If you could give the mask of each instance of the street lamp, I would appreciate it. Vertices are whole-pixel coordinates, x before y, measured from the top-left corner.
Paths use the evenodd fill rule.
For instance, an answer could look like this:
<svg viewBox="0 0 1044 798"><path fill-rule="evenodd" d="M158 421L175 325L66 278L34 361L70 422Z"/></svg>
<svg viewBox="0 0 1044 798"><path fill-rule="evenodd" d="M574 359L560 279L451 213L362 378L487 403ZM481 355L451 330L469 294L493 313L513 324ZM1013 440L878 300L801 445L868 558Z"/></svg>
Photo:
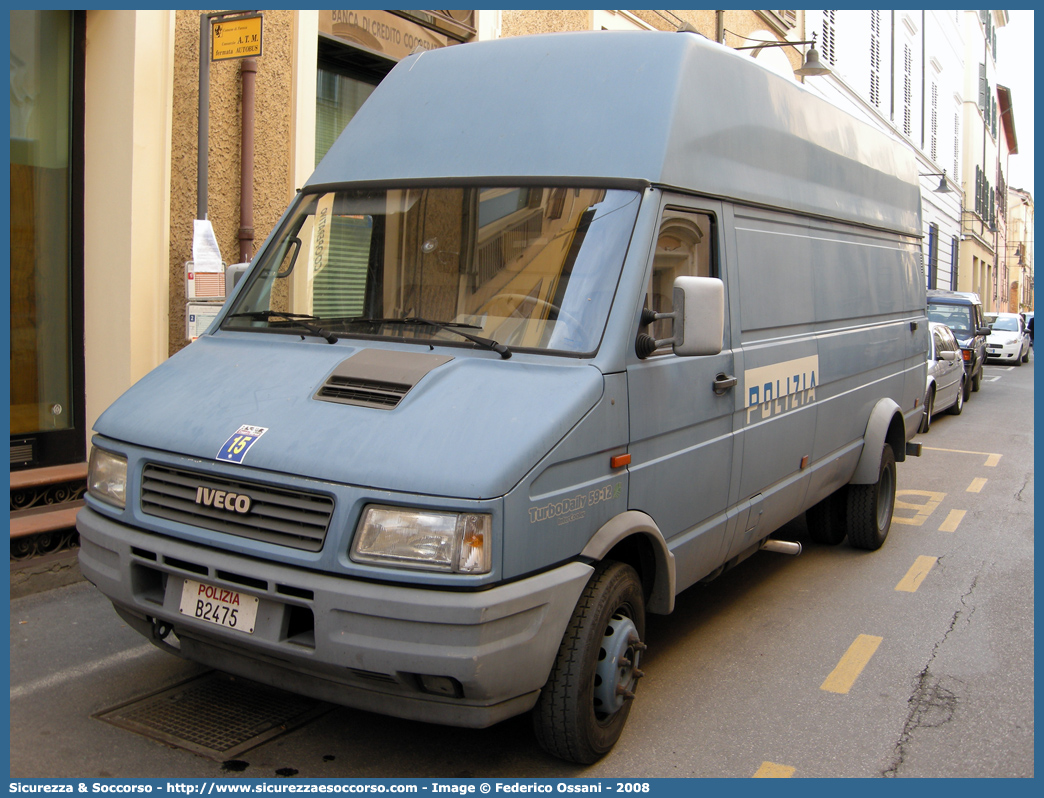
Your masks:
<svg viewBox="0 0 1044 798"><path fill-rule="evenodd" d="M952 189L949 188L946 177L946 170L940 173L919 173L919 176L938 176L941 178L938 187L934 189L934 192L939 193L952 193Z"/></svg>
<svg viewBox="0 0 1044 798"><path fill-rule="evenodd" d="M826 75L830 74L831 70L820 61L818 51L815 46L815 33L811 40L795 41L768 41L752 39L730 31L723 31L746 40L758 42L757 44L733 48L737 50L754 50L759 51L765 48L804 45L810 45L809 50L805 53L803 65L794 71L796 75L804 77Z"/></svg>

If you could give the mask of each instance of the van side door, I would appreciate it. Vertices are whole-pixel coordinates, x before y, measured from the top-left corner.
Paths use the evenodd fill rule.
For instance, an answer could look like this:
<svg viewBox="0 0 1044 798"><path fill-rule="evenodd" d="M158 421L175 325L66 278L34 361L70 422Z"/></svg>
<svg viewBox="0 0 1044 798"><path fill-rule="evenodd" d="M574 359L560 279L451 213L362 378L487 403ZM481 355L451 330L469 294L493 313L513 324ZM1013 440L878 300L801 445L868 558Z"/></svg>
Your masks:
<svg viewBox="0 0 1044 798"><path fill-rule="evenodd" d="M665 346L643 360L632 353L627 365L630 427L629 506L653 517L676 558L678 591L713 571L718 566L728 519L734 467L733 414L736 400L733 387L721 388L722 379L734 376L727 282L723 350L712 356L680 357ZM671 311L673 279L682 275L725 278L724 222L722 204L666 194L662 199L659 228L647 271L644 308L662 313ZM661 340L672 336L671 320L654 321L644 331Z"/></svg>

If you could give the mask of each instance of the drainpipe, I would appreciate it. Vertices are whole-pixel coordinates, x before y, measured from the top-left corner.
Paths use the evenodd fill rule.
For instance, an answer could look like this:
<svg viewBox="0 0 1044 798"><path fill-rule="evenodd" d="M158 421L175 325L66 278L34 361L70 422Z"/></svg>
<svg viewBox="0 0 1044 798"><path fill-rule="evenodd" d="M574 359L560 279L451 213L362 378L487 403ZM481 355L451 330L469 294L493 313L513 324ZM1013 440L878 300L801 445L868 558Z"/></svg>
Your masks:
<svg viewBox="0 0 1044 798"><path fill-rule="evenodd" d="M253 253L254 232L253 225L253 189L255 125L255 80L257 69L257 62L255 58L245 58L241 63L242 100L241 147L241 188L239 241L240 245L240 262L246 263L251 260Z"/></svg>

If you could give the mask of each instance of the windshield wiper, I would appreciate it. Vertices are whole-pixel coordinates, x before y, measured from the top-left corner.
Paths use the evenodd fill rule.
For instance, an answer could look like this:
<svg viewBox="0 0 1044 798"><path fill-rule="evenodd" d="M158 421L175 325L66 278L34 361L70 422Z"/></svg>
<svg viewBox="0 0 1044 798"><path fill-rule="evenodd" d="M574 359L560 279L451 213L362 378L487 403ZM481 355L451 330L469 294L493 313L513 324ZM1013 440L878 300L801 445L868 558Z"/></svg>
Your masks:
<svg viewBox="0 0 1044 798"><path fill-rule="evenodd" d="M434 327L438 330L448 330L487 349L497 352L504 359L509 359L512 355L511 350L505 345L501 344L494 340L465 332L462 328L482 329L476 325L454 322L442 322L416 317L394 318L373 318L360 317L343 320L345 324L356 323L383 324L421 325Z"/></svg>
<svg viewBox="0 0 1044 798"><path fill-rule="evenodd" d="M295 326L300 327L316 335L325 339L332 344L338 341L337 336L322 327L309 323L311 321L320 321L318 317L309 315L269 310L262 311L244 312L232 314L229 318L244 317L257 320L282 319L292 322Z"/></svg>

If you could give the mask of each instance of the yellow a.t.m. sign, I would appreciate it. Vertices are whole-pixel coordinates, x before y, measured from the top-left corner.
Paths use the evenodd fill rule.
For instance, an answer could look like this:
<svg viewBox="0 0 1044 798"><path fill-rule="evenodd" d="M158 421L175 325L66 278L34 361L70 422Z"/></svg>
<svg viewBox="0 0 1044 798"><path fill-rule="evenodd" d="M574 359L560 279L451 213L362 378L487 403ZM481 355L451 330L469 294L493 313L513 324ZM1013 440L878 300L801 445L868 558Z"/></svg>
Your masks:
<svg viewBox="0 0 1044 798"><path fill-rule="evenodd" d="M263 14L249 16L218 19L211 25L211 60L216 61L252 57L260 57L262 53L263 27Z"/></svg>

